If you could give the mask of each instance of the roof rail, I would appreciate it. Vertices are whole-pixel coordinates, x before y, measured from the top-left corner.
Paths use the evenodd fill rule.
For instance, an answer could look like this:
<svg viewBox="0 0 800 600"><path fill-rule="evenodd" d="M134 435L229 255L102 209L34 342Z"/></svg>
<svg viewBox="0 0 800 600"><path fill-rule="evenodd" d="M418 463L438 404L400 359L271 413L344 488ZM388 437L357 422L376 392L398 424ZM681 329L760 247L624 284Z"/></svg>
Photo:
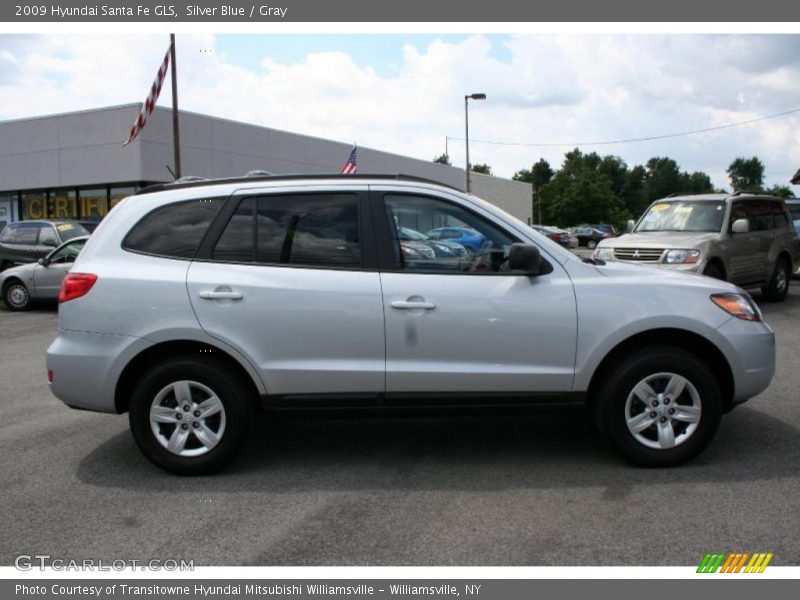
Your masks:
<svg viewBox="0 0 800 600"><path fill-rule="evenodd" d="M407 181L432 184L459 191L459 189L451 185L430 179L404 174L370 174L366 173L348 174L326 173L308 174L261 175L238 177L206 179L200 178L190 181L179 181L155 184L145 187L137 191L135 195L139 195L164 191L220 184L250 183L258 181L270 182L275 181L290 181L304 179L336 179L349 180L372 179L392 179L400 181Z"/></svg>
<svg viewBox="0 0 800 600"><path fill-rule="evenodd" d="M764 196L773 197L774 195L764 191L765 190L738 190L733 193L732 196L749 195Z"/></svg>

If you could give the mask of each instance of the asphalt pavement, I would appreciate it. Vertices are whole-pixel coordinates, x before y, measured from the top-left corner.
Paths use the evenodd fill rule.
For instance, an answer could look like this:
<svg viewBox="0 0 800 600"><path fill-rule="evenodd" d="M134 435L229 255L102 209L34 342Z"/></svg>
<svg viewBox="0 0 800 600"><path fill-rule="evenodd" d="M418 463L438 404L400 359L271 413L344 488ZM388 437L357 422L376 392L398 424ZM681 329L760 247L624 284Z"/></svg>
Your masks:
<svg viewBox="0 0 800 600"><path fill-rule="evenodd" d="M800 368L800 286L795 284L786 303L761 305L778 338L778 369L769 390L725 417L715 441L696 461L678 468L653 470L628 466L602 444L581 414L372 418L258 418L255 437L243 457L223 473L211 477L183 478L161 472L140 454L128 430L127 417L70 410L48 393L43 354L56 334L57 320L54 308L19 314L0 310L0 507L3 529L0 539L0 564L10 565L18 554L45 554L64 559L192 559L196 565L695 565L710 551L773 552L775 565L800 565Z"/></svg>

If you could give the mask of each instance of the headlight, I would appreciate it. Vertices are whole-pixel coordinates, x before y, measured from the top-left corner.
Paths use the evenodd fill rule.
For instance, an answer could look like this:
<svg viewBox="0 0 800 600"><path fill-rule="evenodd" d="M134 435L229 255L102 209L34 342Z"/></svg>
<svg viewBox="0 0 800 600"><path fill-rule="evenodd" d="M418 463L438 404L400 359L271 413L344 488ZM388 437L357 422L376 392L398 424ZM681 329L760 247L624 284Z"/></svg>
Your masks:
<svg viewBox="0 0 800 600"><path fill-rule="evenodd" d="M606 247L597 247L593 254L593 258L602 260L606 261L610 261L614 259L614 249Z"/></svg>
<svg viewBox="0 0 800 600"><path fill-rule="evenodd" d="M666 254L664 262L668 264L694 264L699 261L700 253L698 250L669 250Z"/></svg>
<svg viewBox="0 0 800 600"><path fill-rule="evenodd" d="M762 317L761 312L748 295L735 293L723 293L721 294L713 294L710 299L718 306L734 317L748 321L761 321Z"/></svg>

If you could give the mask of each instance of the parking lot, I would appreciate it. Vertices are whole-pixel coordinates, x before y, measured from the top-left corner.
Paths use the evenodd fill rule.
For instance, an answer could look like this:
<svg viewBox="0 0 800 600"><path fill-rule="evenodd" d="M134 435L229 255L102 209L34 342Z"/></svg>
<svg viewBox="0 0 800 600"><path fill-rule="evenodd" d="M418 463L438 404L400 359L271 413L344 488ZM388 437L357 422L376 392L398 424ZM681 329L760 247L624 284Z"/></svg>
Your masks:
<svg viewBox="0 0 800 600"><path fill-rule="evenodd" d="M45 554L64 559L193 559L196 565L694 565L709 551L774 552L773 565L800 564L800 369L800 292L795 285L785 303L761 305L778 338L778 374L767 392L727 416L712 446L694 462L676 469L651 470L629 467L597 440L582 414L376 418L258 418L255 437L245 455L228 470L214 477L181 478L159 471L141 455L128 431L127 417L71 411L49 394L44 374L44 352L56 334L56 310L46 308L27 313L0 312L0 504L3 516L0 563L11 564L17 554Z"/></svg>

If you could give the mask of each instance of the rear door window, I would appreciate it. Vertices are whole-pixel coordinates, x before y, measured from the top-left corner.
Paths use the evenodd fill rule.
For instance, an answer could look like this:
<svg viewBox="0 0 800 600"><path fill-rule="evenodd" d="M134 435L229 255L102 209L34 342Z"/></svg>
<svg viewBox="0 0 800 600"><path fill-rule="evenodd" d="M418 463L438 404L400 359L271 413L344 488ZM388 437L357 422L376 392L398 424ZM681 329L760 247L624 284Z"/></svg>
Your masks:
<svg viewBox="0 0 800 600"><path fill-rule="evenodd" d="M751 226L751 231L768 231L774 229L774 224L772 208L772 202L765 200L751 200L746 202L750 212Z"/></svg>
<svg viewBox="0 0 800 600"><path fill-rule="evenodd" d="M244 199L227 224L212 253L213 259L228 262L254 262L264 264L344 268L358 268L362 267L360 231L357 195L348 193L309 194L264 196Z"/></svg>

